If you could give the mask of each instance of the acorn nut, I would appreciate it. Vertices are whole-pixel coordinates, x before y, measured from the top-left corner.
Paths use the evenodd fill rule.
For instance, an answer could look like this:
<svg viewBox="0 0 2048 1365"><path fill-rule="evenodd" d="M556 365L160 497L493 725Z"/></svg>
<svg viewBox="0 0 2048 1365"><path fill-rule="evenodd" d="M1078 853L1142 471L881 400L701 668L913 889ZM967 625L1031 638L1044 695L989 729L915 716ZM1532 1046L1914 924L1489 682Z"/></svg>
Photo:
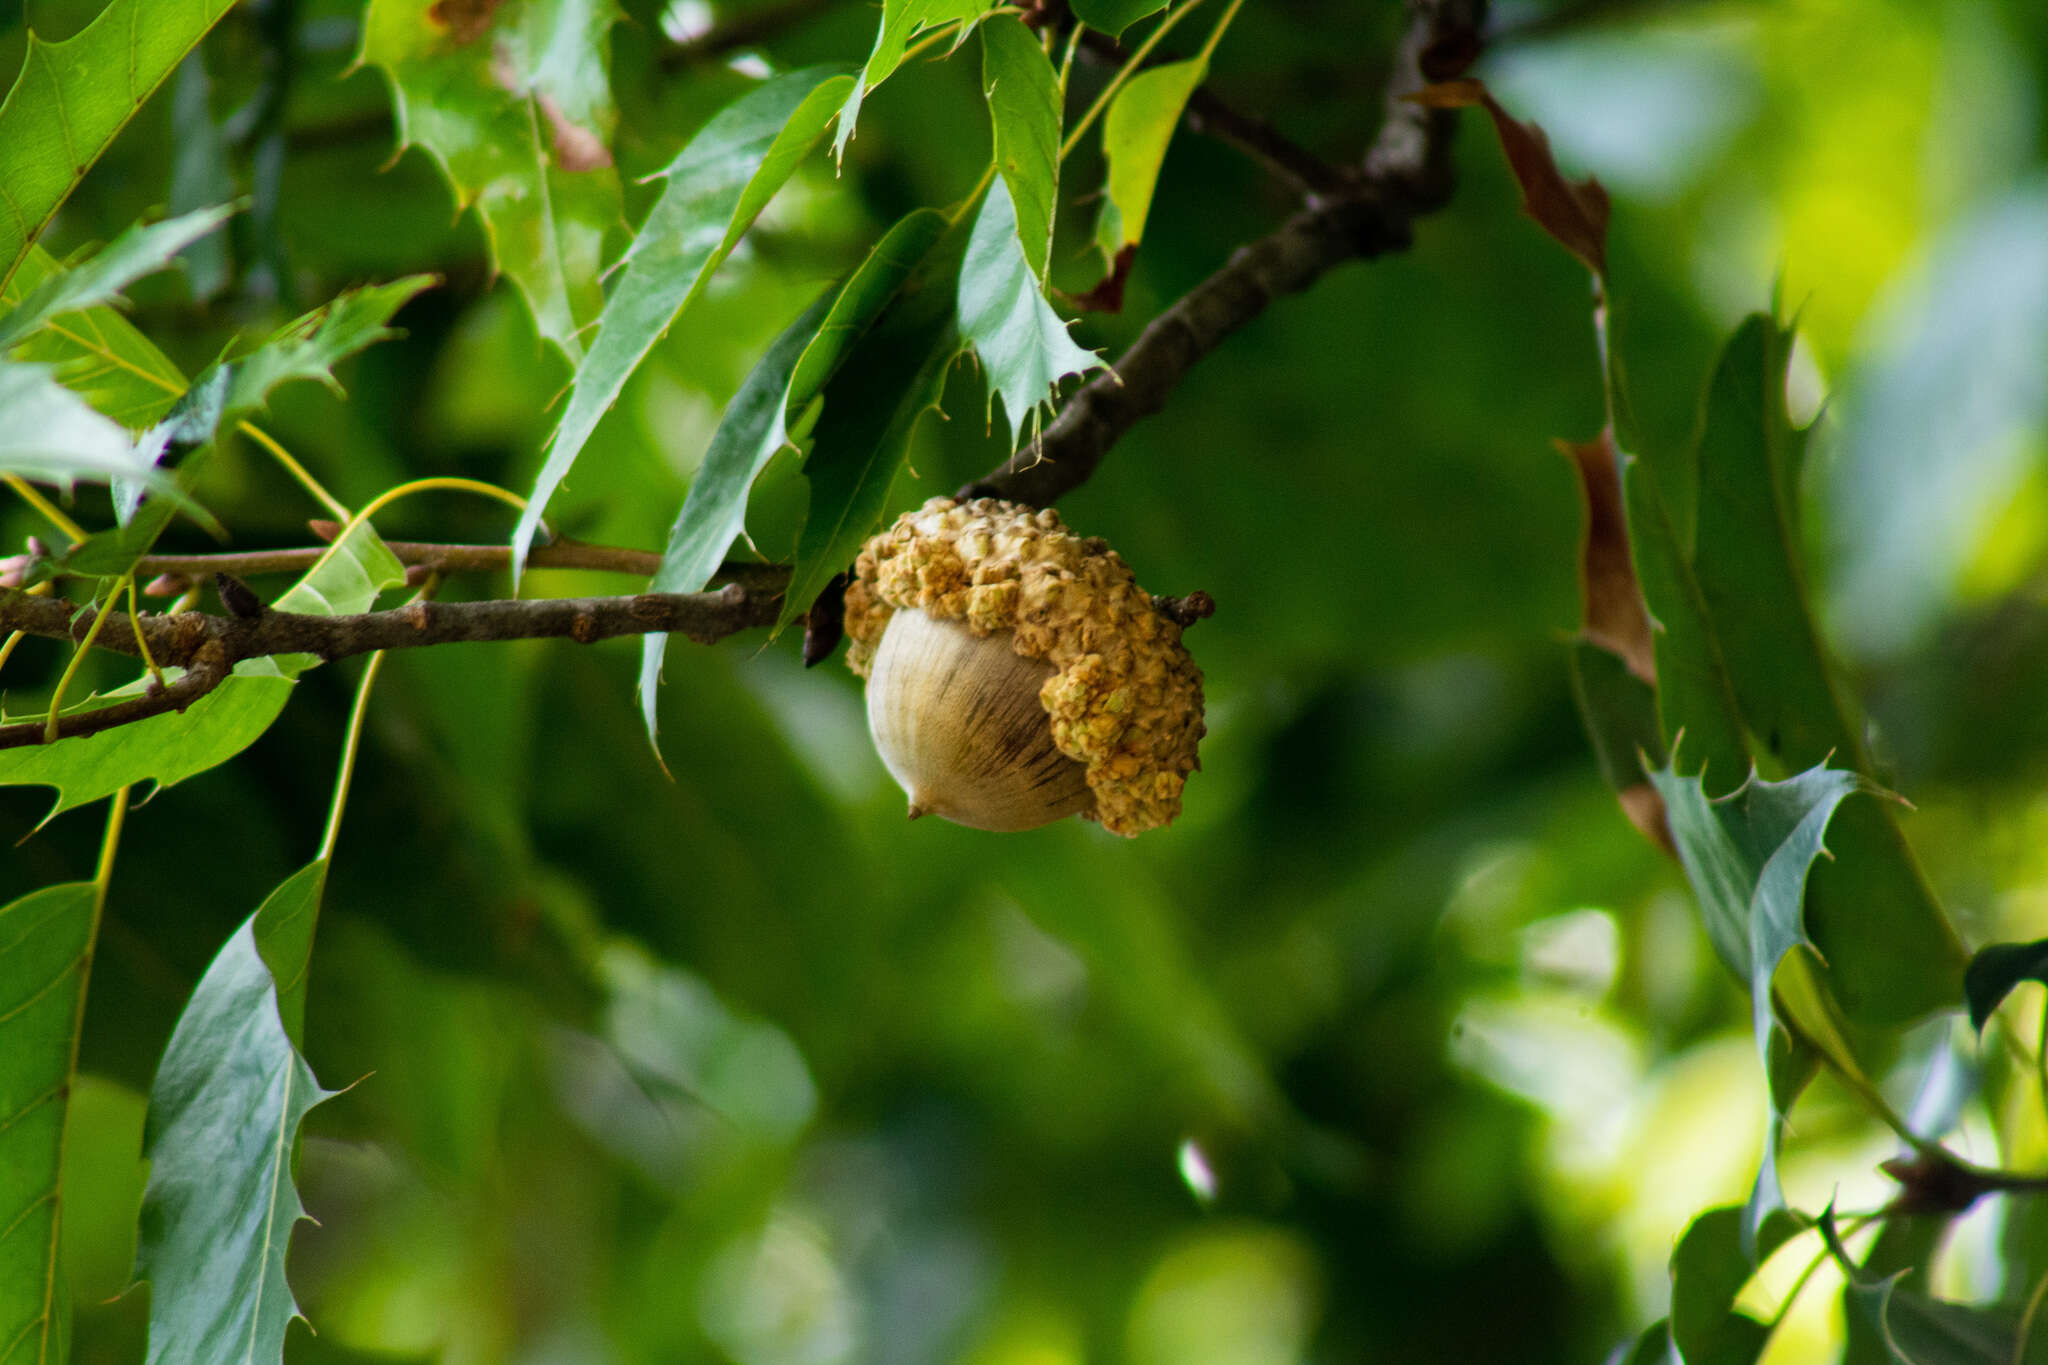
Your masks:
<svg viewBox="0 0 2048 1365"><path fill-rule="evenodd" d="M1204 732L1201 676L1180 641L1182 625L1159 609L1105 542L1071 534L1056 513L987 498L964 503L937 497L866 542L845 598L850 667L866 678L869 725L884 763L909 796L912 819L929 812L977 829L1026 830L1077 813L1127 837L1168 823L1179 814L1184 780L1198 766L1197 745Z"/></svg>

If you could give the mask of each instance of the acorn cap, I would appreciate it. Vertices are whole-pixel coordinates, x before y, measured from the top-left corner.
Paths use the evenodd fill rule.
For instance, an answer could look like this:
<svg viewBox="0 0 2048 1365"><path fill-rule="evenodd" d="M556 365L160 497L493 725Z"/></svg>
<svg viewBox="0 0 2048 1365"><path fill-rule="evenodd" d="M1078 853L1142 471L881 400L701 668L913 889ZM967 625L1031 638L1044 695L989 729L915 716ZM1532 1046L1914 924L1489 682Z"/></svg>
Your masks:
<svg viewBox="0 0 2048 1365"><path fill-rule="evenodd" d="M1099 539L1074 536L1055 513L988 498L965 502L936 497L866 542L845 598L850 667L866 678L892 614L914 608L936 621L959 621L977 638L1007 631L1015 653L1051 666L1038 694L1059 752L1084 765L1094 807L1082 814L1127 837L1169 823L1179 814L1184 780L1198 765L1197 744L1205 732L1200 674L1181 642L1181 625L1160 612L1118 555Z"/></svg>

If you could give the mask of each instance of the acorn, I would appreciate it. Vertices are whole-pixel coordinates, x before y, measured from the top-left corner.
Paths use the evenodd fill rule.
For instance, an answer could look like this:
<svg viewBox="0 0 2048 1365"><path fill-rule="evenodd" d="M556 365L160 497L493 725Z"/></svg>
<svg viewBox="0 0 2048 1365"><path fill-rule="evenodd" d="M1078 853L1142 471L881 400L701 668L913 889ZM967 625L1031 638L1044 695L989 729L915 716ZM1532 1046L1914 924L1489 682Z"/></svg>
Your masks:
<svg viewBox="0 0 2048 1365"><path fill-rule="evenodd" d="M866 678L869 727L885 765L909 796L911 818L932 814L982 830L1021 831L1077 814L1126 837L1169 823L1177 816L1204 729L1201 675L1181 643L1181 623L1160 609L1106 542L1069 533L1057 513L987 498L964 503L936 497L866 542L845 596L850 667Z"/></svg>

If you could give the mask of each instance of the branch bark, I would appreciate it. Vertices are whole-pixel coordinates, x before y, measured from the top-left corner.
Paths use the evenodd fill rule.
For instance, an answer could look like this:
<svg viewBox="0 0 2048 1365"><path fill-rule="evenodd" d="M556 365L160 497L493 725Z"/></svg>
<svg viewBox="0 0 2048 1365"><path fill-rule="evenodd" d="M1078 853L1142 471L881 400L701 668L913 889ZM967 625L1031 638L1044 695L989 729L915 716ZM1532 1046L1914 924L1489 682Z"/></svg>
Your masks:
<svg viewBox="0 0 2048 1365"><path fill-rule="evenodd" d="M1316 201L1272 233L1236 251L1223 267L1154 319L1112 368L1081 387L1040 436L982 479L959 490L962 498L989 496L1045 507L1087 480L1117 440L1140 420L1161 410L1172 392L1200 360L1281 296L1304 289L1337 265L1402 250L1411 243L1413 221L1447 204L1454 186L1449 154L1455 118L1447 111L1423 109L1404 98L1428 82L1424 72L1433 51L1456 50L1466 62L1475 54L1485 0L1414 0L1413 17L1386 93L1386 117L1354 188Z"/></svg>
<svg viewBox="0 0 2048 1365"><path fill-rule="evenodd" d="M264 610L248 617L190 612L166 615L111 613L95 646L136 657L138 628L159 664L186 669L188 673L159 692L59 719L58 739L90 734L187 706L219 684L240 660L284 654L312 654L329 661L379 650L418 648L458 642L564 637L585 644L621 636L667 632L707 644L746 629L775 624L781 593L732 583L715 592L449 603L422 600L397 609L351 615L325 616ZM38 637L78 640L84 629L73 602L15 592L0 601L0 632L18 630ZM39 720L0 727L0 749L44 742L44 723Z"/></svg>

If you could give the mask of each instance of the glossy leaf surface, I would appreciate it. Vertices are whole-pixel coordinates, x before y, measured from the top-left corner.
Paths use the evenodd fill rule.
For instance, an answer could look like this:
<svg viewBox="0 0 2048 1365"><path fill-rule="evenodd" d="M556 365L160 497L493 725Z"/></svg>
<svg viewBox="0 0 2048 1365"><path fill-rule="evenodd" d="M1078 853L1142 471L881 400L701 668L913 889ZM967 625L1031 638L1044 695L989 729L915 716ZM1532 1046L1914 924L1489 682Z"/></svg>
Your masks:
<svg viewBox="0 0 2048 1365"><path fill-rule="evenodd" d="M70 1305L59 1286L58 1222L62 1205L60 1167L86 971L92 948L96 889L90 882L48 886L0 908L0 1362L10 1365L51 1365L65 1358L59 1344Z"/></svg>
<svg viewBox="0 0 2048 1365"><path fill-rule="evenodd" d="M1207 61L1198 58L1154 67L1133 76L1111 103L1103 124L1103 149L1109 165L1106 187L1107 203L1114 206L1116 246L1136 245L1142 239L1164 157L1190 96L1207 76Z"/></svg>
<svg viewBox="0 0 2048 1365"><path fill-rule="evenodd" d="M958 285L958 315L961 337L972 346L986 374L991 402L1000 394L1014 444L1021 440L1028 417L1051 397L1055 385L1065 376L1086 373L1101 366L1100 358L1071 340L1067 324L1049 305L1017 238L1015 213L1004 180L993 182L976 216Z"/></svg>
<svg viewBox="0 0 2048 1365"><path fill-rule="evenodd" d="M286 1255L294 1226L304 1215L290 1167L299 1126L307 1110L328 1097L294 1047L280 1018L277 987L256 946L254 916L231 937L200 981L178 1022L152 1085L143 1152L152 1164L144 1202L135 1275L151 1283L149 1361L281 1361L285 1330L299 1310L286 1281Z"/></svg>
<svg viewBox="0 0 2048 1365"><path fill-rule="evenodd" d="M812 68L768 80L717 114L665 170L665 189L636 237L600 319L596 337L580 364L529 504L514 533L515 561L522 564L548 503L598 423L657 340L695 298L756 217L820 140L853 78L825 68Z"/></svg>
<svg viewBox="0 0 2048 1365"><path fill-rule="evenodd" d="M996 165L1012 201L1018 235L1033 275L1042 283L1047 275L1057 200L1061 122L1061 95L1058 77L1035 36L1017 19L1000 15L979 26L984 50L983 81L991 120Z"/></svg>
<svg viewBox="0 0 2048 1365"><path fill-rule="evenodd" d="M602 304L600 273L605 235L621 222L620 186L608 147L615 118L610 92L605 35L619 16L608 0L533 0L509 5L445 6L430 0L373 0L363 21L362 61L382 69L390 83L401 145L419 145L434 158L453 188L459 207L476 207L494 260L525 296L540 333L574 361L583 352L578 330L596 316Z"/></svg>
<svg viewBox="0 0 2048 1365"><path fill-rule="evenodd" d="M47 43L32 35L21 69L0 110L0 183L8 187L0 217L0 281L9 281L52 216L116 135L191 48L232 6L233 0L113 0L83 30L60 42Z"/></svg>
<svg viewBox="0 0 2048 1365"><path fill-rule="evenodd" d="M55 316L108 303L130 282L166 267L181 250L217 228L234 210L225 207L208 209L147 226L132 227L85 262L47 276L13 308L0 316L0 352L13 347Z"/></svg>

